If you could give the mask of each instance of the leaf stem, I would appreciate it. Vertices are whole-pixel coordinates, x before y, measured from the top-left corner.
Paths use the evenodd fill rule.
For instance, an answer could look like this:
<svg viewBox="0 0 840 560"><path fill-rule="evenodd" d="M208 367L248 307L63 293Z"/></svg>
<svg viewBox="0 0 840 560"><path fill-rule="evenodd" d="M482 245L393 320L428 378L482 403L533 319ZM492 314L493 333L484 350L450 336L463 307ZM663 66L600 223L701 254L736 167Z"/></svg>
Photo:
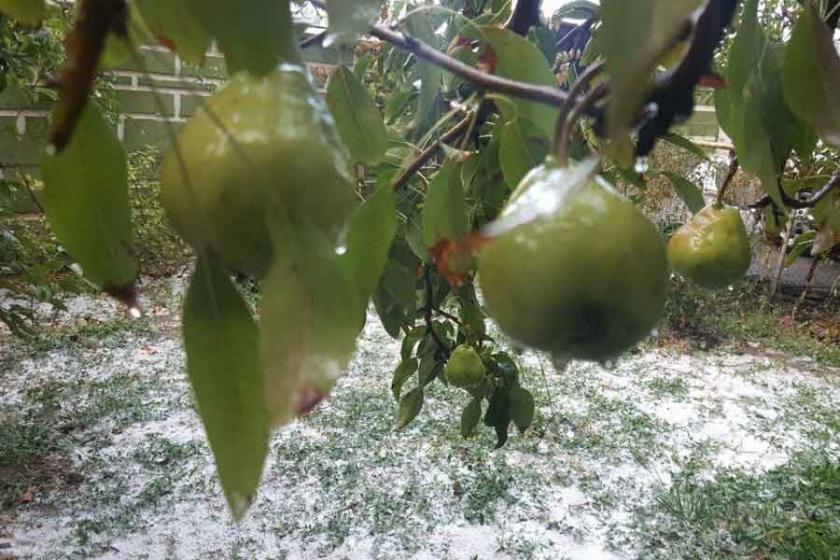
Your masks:
<svg viewBox="0 0 840 560"><path fill-rule="evenodd" d="M726 175L718 190L715 206L719 208L723 206L725 194L733 179L737 173L739 168L739 162L736 154L734 150L730 150L730 160L728 170Z"/></svg>

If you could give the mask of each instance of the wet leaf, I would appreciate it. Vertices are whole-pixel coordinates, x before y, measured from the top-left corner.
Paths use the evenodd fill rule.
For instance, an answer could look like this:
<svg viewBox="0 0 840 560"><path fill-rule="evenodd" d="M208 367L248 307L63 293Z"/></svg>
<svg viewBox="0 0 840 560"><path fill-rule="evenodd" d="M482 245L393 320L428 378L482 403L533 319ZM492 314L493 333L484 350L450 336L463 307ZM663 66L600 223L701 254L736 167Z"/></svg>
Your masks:
<svg viewBox="0 0 840 560"><path fill-rule="evenodd" d="M382 2L378 0L332 0L327 3L327 12L329 20L328 30L330 34L328 42L353 43L359 35L369 30L372 25L378 20Z"/></svg>
<svg viewBox="0 0 840 560"><path fill-rule="evenodd" d="M44 201L50 226L65 248L81 266L86 277L106 292L132 304L134 281L137 275L137 268L132 255L132 230L128 194L126 156L110 125L94 104L88 104L79 121L71 142L60 155L45 155L42 166L45 184Z"/></svg>
<svg viewBox="0 0 840 560"><path fill-rule="evenodd" d="M260 350L269 420L272 426L282 425L298 414L306 413L328 394L341 374L354 349L355 339L362 319L355 289L340 267L331 242L314 227L286 222L273 233L276 253L272 266L262 283L263 295L260 314Z"/></svg>
<svg viewBox="0 0 840 560"><path fill-rule="evenodd" d="M521 387L514 387L509 391L510 409L511 418L514 424L520 432L524 432L532 424L535 411L535 402L533 397L529 391Z"/></svg>
<svg viewBox="0 0 840 560"><path fill-rule="evenodd" d="M187 358L187 370L195 395L197 405L215 460L224 494L235 518L240 519L248 508L259 484L268 443L268 432L264 407L262 379L258 362L258 331L250 312L226 273L215 260L200 257L185 299L183 319L183 335Z"/></svg>
<svg viewBox="0 0 840 560"><path fill-rule="evenodd" d="M418 360L414 358L403 359L394 372L391 384L391 390L395 400L399 401L400 400L402 388L406 381L417 371L418 365Z"/></svg>
<svg viewBox="0 0 840 560"><path fill-rule="evenodd" d="M460 429L462 437L467 438L475 434L475 431L480 421L482 411L481 400L477 399L472 399L462 411L460 423Z"/></svg>
<svg viewBox="0 0 840 560"><path fill-rule="evenodd" d="M424 400L424 393L422 387L418 387L405 394L400 401L399 405L397 421L397 429L401 430L414 420L419 414L422 408Z"/></svg>
<svg viewBox="0 0 840 560"><path fill-rule="evenodd" d="M836 148L840 148L840 59L833 38L833 32L823 21L813 3L809 1L794 28L786 53L783 72L784 92L785 98L795 114L812 125L824 142Z"/></svg>
<svg viewBox="0 0 840 560"><path fill-rule="evenodd" d="M383 160L388 145L385 126L380 112L367 90L355 75L343 65L335 70L327 84L326 101L334 118L340 136L354 160L370 166L375 165Z"/></svg>

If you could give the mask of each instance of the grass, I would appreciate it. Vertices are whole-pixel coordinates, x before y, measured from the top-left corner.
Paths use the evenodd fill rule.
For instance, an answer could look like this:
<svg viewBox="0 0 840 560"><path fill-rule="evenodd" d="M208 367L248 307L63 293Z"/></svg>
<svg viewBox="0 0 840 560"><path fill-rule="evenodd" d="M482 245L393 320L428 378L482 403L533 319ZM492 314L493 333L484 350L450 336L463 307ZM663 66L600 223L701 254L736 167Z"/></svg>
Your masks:
<svg viewBox="0 0 840 560"><path fill-rule="evenodd" d="M821 454L796 456L791 462L763 474L750 476L737 472L727 473L708 483L685 480L678 481L658 498L655 508L638 517L646 522L641 529L649 536L644 549L650 558L786 558L823 560L840 557L840 465L835 458Z"/></svg>
<svg viewBox="0 0 840 560"><path fill-rule="evenodd" d="M666 309L665 324L665 338L687 339L706 349L728 341L738 344L756 343L774 351L812 357L821 366L840 367L840 300L830 300L818 306L804 304L797 310L795 302L778 299L768 302L766 286L744 282L737 285L730 291L709 292L697 288L679 278L673 278Z"/></svg>

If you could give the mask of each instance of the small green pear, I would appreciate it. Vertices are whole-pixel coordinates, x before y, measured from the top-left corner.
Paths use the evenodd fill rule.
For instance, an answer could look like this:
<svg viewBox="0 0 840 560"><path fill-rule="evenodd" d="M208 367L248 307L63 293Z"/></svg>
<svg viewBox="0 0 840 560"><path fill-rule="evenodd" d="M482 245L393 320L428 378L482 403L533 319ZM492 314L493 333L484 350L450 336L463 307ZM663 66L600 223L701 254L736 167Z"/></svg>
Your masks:
<svg viewBox="0 0 840 560"><path fill-rule="evenodd" d="M751 250L749 238L744 223L738 210L713 204L704 208L674 234L668 245L668 255L672 268L677 272L703 288L716 289L725 287L743 278L749 268L751 261Z"/></svg>
<svg viewBox="0 0 840 560"><path fill-rule="evenodd" d="M461 388L467 388L475 385L481 382L484 378L486 369L479 355L473 347L466 344L462 344L453 351L446 364L444 372L447 381L454 386Z"/></svg>

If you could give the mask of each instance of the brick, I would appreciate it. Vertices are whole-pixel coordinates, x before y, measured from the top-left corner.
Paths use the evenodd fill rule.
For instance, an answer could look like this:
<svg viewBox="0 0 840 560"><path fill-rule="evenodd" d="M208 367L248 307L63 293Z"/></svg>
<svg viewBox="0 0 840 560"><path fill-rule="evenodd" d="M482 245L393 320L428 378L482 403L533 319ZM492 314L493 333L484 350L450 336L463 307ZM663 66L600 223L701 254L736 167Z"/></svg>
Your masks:
<svg viewBox="0 0 840 560"><path fill-rule="evenodd" d="M171 127L176 136L182 125L181 123L167 123L159 121L125 118L125 128L124 145L127 151L133 150L151 145L153 145L165 150L170 144L170 134L167 129L168 125Z"/></svg>
<svg viewBox="0 0 840 560"><path fill-rule="evenodd" d="M206 97L195 95L185 95L181 97L181 117L187 118L195 115L206 102Z"/></svg>
<svg viewBox="0 0 840 560"><path fill-rule="evenodd" d="M214 92L217 88L217 84L212 83L195 79L171 80L163 80L146 77L139 78L139 85L143 86L156 88L175 89L194 91Z"/></svg>
<svg viewBox="0 0 840 560"><path fill-rule="evenodd" d="M131 57L126 61L119 65L116 69L121 70L134 71L146 73L174 74L175 70L175 58L173 54L165 51L150 50L140 48L137 53L137 57Z"/></svg>
<svg viewBox="0 0 840 560"><path fill-rule="evenodd" d="M224 79L227 74L225 61L222 55L210 55L208 54L203 65L197 66L182 62L182 75L186 76L199 78L203 77L205 78Z"/></svg>
<svg viewBox="0 0 840 560"><path fill-rule="evenodd" d="M165 115L170 116L174 115L174 98L171 94L142 91L134 91L116 90L116 96L121 108L122 112L127 113L152 114L159 114L161 111L158 102L162 103Z"/></svg>
<svg viewBox="0 0 840 560"><path fill-rule="evenodd" d="M25 90L19 87L9 86L0 93L0 109L7 110L48 110L52 108L54 101L35 90Z"/></svg>
<svg viewBox="0 0 840 560"><path fill-rule="evenodd" d="M16 125L16 118L0 117L0 166L4 167L12 165L39 165L43 155L46 143L43 139L35 138L28 135L18 136Z"/></svg>

